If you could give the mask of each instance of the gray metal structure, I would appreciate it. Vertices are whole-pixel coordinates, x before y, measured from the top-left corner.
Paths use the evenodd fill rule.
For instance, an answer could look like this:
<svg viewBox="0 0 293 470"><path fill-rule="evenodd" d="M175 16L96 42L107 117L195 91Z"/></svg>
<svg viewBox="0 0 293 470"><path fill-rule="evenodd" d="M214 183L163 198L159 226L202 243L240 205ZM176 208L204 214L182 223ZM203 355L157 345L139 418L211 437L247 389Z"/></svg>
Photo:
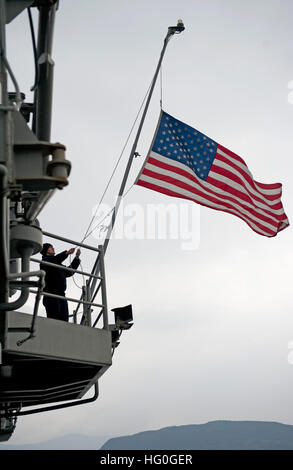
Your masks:
<svg viewBox="0 0 293 470"><path fill-rule="evenodd" d="M98 379L112 365L112 357L122 331L132 326L130 319L109 325L104 260L104 252L108 245L109 233L104 246L94 247L54 234L43 231L39 225L37 217L54 193L67 185L71 166L65 155L66 148L63 144L50 142L54 62L52 58L52 47L55 16L58 5L58 0L0 0L0 190L1 194L0 211L0 441L9 439L15 427L18 416L75 406L96 400L98 396ZM45 272L39 269L30 271L30 262L40 263L40 259L32 257L41 251L44 237L53 238L93 251L95 258L94 266L91 273L75 270L87 278L80 298L65 297L76 306L69 323L38 316L39 303L43 295L54 297L55 295L43 292ZM6 24L10 22L27 8L31 29L35 63L34 102L27 103L10 66L6 53L5 34ZM182 22L169 28L139 128L118 196L123 196L125 185L147 109L167 44L172 35L182 31L184 27ZM32 315L18 310L25 306L31 292L36 296ZM31 8L37 8L39 17L38 37L35 41ZM15 89L10 93L7 88L8 75ZM94 392L91 398L82 398L94 386ZM118 205L113 215L112 228L115 220ZM16 300L10 300L10 296L17 294ZM101 301L94 301L98 294ZM65 269L55 265L56 269Z"/></svg>

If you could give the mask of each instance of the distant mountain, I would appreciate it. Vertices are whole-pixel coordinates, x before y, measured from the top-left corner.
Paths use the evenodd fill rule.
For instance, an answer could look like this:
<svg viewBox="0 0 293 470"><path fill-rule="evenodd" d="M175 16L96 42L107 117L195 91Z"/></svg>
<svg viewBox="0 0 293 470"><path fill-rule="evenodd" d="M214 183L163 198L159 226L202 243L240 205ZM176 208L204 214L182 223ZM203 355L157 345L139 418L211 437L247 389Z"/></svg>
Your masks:
<svg viewBox="0 0 293 470"><path fill-rule="evenodd" d="M6 444L0 444L0 450L98 450L103 443L107 440L107 437L97 437L81 435L72 434L53 439L47 441L23 445L17 445L9 444L9 440Z"/></svg>
<svg viewBox="0 0 293 470"><path fill-rule="evenodd" d="M113 438L88 436L75 434L63 436L43 442L34 443L25 445L14 445L7 442L0 445L0 450L117 450L190 450L293 450L293 426L275 422L243 421L213 421L205 424L168 427L153 431L147 431L132 435Z"/></svg>
<svg viewBox="0 0 293 470"><path fill-rule="evenodd" d="M241 450L293 450L293 426L275 422L243 421L214 421L204 424L169 427L154 431L147 431L132 435L119 437L110 439L99 450L154 450L158 449L163 450Z"/></svg>

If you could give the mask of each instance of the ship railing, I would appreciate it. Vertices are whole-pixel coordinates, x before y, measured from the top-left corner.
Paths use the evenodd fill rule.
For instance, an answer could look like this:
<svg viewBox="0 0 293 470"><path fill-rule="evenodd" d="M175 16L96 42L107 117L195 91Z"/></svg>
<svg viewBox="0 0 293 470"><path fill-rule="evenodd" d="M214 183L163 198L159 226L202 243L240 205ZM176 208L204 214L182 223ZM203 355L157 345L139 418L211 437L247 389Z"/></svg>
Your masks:
<svg viewBox="0 0 293 470"><path fill-rule="evenodd" d="M83 270L77 270L50 262L31 257L30 261L41 264L45 266L51 266L55 268L81 275L88 278L82 288L82 293L79 299L46 292L44 291L40 294L46 297L66 300L77 304L77 306L73 313L69 317L73 319L73 323L79 323L91 327L96 327L101 319L103 323L102 328L109 330L106 284L104 257L104 250L103 245L95 247L64 237L58 235L43 231L43 235L47 237L63 241L72 245L93 251L97 253L96 266L98 266L98 274L94 270L90 273ZM100 289L101 291L101 303L94 302L96 296ZM91 284L93 281L95 286L97 282L99 283L93 296ZM35 295L37 292L33 290L29 291ZM96 309L99 309L98 313L95 313ZM82 310L78 311L81 306Z"/></svg>

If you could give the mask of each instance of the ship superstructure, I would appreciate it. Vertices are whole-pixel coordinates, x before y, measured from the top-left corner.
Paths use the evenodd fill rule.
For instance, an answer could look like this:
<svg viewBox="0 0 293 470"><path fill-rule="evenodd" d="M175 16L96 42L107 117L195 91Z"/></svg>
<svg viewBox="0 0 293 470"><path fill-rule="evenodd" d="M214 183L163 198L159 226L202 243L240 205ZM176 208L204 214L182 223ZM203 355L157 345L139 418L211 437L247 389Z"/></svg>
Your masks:
<svg viewBox="0 0 293 470"><path fill-rule="evenodd" d="M109 325L104 258L132 161L136 153L136 147L164 54L170 37L184 30L182 21L169 28L160 57L121 185L116 205L104 245L92 246L57 234L46 232L37 221L39 215L55 192L68 186L71 164L66 155L66 148L64 143L51 143L51 128L54 64L52 52L55 17L58 6L58 0L0 0L0 73L1 91L0 114L0 185L1 195L0 230L0 440L7 440L12 434L19 416L76 406L96 400L99 394L98 380L111 365L113 353L119 342L121 333L132 326L132 306L113 309L114 322ZM85 280L80 298L64 297L44 291L45 272L39 266L41 260L35 257L41 250L44 242L56 240L91 251L94 261L91 273L79 269L74 271L82 275ZM6 53L6 25L27 10L31 33L35 65L34 98L32 102L27 102L13 71ZM38 316L39 306L42 296L62 298L76 305L69 322ZM32 9L36 9L38 16L38 34L35 38ZM25 307L31 293L34 297L33 311L27 314ZM93 394L89 399L83 397L93 386ZM9 76L13 89L8 89ZM54 265L56 269L72 269ZM34 262L35 270L30 267Z"/></svg>

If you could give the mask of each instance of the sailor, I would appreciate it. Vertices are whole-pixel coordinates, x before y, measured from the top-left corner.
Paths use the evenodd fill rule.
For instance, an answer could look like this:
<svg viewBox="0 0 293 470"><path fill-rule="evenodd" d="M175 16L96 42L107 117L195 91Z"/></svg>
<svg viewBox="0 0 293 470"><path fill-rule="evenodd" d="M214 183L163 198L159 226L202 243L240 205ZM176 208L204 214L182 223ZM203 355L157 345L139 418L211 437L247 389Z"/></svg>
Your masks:
<svg viewBox="0 0 293 470"><path fill-rule="evenodd" d="M46 272L45 279L45 286L43 291L49 293L65 297L66 285L66 278L71 277L74 273L72 272L46 265L41 263L40 268ZM61 299L50 297L43 295L43 303L46 309L47 317L59 320L68 321L69 317L68 306L66 299ZM73 247L67 251L66 250L56 255L53 245L45 242L41 251L43 261L53 263L58 265L62 265L62 262L70 255L74 253L75 249ZM75 257L69 267L70 268L76 270L80 263L80 249L77 249Z"/></svg>

